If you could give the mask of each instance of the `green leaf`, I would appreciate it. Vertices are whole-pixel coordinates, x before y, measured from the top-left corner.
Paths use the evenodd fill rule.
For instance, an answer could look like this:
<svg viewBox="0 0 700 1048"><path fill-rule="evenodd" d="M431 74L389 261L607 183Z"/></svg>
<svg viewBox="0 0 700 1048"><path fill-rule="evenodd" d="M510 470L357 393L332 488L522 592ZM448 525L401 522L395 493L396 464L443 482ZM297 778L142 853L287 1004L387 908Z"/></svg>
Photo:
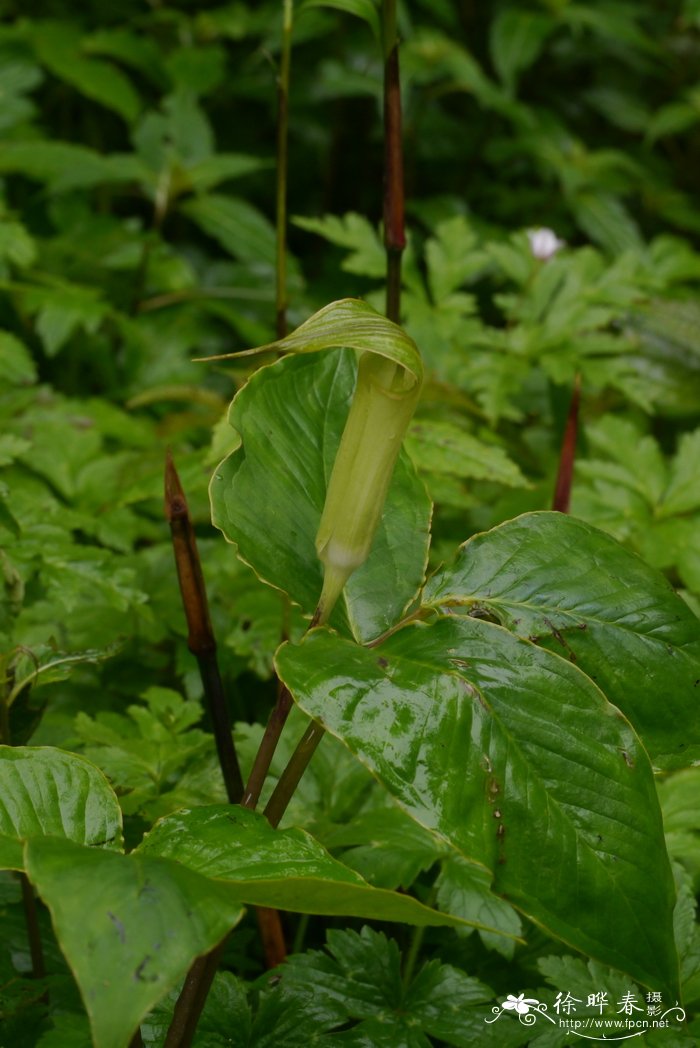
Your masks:
<svg viewBox="0 0 700 1048"><path fill-rule="evenodd" d="M0 154L0 172L15 173L47 183L50 192L57 193L103 184L138 181L144 179L146 172L138 158L130 154L119 154L103 155L88 147L68 142L54 141L18 141L5 143Z"/></svg>
<svg viewBox="0 0 700 1048"><path fill-rule="evenodd" d="M700 768L693 767L677 772L660 783L658 788L669 852L673 858L678 860L691 872L696 887L700 882Z"/></svg>
<svg viewBox="0 0 700 1048"><path fill-rule="evenodd" d="M78 983L91 1024L95 1048L126 1048L135 1030L157 1001L182 979L195 957L211 950L242 917L242 907L224 888L173 862L139 854L125 855L85 848L68 841L49 838L29 840L25 853L27 873L50 911L57 939Z"/></svg>
<svg viewBox="0 0 700 1048"><path fill-rule="evenodd" d="M77 329L82 329L89 334L94 334L111 307L102 299L99 289L71 284L65 284L57 288L46 288L32 287L23 292L23 300L28 311L36 315L36 324L37 332L41 338L48 356L55 356Z"/></svg>
<svg viewBox="0 0 700 1048"><path fill-rule="evenodd" d="M31 24L31 35L39 59L52 73L72 86L85 96L113 110L130 124L136 117L141 107L140 98L128 77L114 65L101 60L85 57L81 52L80 32L66 21L36 21Z"/></svg>
<svg viewBox="0 0 700 1048"><path fill-rule="evenodd" d="M441 872L437 882L437 905L440 910L497 928L504 934L496 935L480 929L478 934L486 946L500 953L509 960L513 959L516 943L515 938L521 934L522 926L518 914L510 904L493 893L489 888L490 876L486 870L454 856L443 862Z"/></svg>
<svg viewBox="0 0 700 1048"><path fill-rule="evenodd" d="M37 381L37 367L28 348L11 333L2 331L0 335L0 379L12 386L30 385Z"/></svg>
<svg viewBox="0 0 700 1048"><path fill-rule="evenodd" d="M355 377L355 360L347 353L291 356L258 371L233 401L228 419L243 441L215 472L211 485L213 521L262 580L283 590L310 615L319 599L324 578L314 543L326 496L327 486L344 426ZM396 466L384 514L367 561L350 577L331 621L341 628L350 628L359 639L369 640L394 624L421 585L427 553L430 503L406 456L401 455ZM353 345L353 337L345 334L345 342ZM292 336L283 343L293 348Z"/></svg>
<svg viewBox="0 0 700 1048"><path fill-rule="evenodd" d="M518 467L499 446L486 443L449 422L421 418L414 421L410 426L406 442L406 449L418 468L428 474L437 473L455 476L464 479L470 478L481 479L514 487L525 487L529 484Z"/></svg>
<svg viewBox="0 0 700 1048"><path fill-rule="evenodd" d="M677 453L671 464L670 477L659 507L659 516L666 517L683 514L700 509L700 429L682 435L678 447Z"/></svg>
<svg viewBox="0 0 700 1048"><path fill-rule="evenodd" d="M49 747L18 747L0 746L0 867L23 870L22 845L26 839L43 836L63 837L80 844L119 850L122 844L121 813L117 799L102 771L83 757Z"/></svg>
<svg viewBox="0 0 700 1048"><path fill-rule="evenodd" d="M226 882L230 897L244 902L299 912L369 918L421 925L460 925L460 919L430 909L409 896L371 887L361 876L331 857L325 849L306 832L298 829L274 830L262 815L226 805L214 805L177 813L160 820L145 837L136 854L169 858L217 882Z"/></svg>
<svg viewBox="0 0 700 1048"><path fill-rule="evenodd" d="M249 1040L252 1022L251 1009L246 998L246 985L227 970L216 974L197 1027L197 1034L194 1042L195 1048L232 1048L232 1031L242 1039L240 1043L252 1048L254 1043ZM171 1022L178 993L173 991L153 1009L141 1027L145 1048L162 1048Z"/></svg>
<svg viewBox="0 0 700 1048"><path fill-rule="evenodd" d="M490 42L492 59L500 78L509 90L513 91L519 74L533 64L539 55L547 37L556 26L555 20L549 16L528 11L521 11L514 8L506 8L494 20L491 25L491 38Z"/></svg>
<svg viewBox="0 0 700 1048"><path fill-rule="evenodd" d="M179 205L179 210L195 222L205 233L213 238L232 256L253 265L274 267L275 261L275 235L273 226L259 210L243 198L211 194L207 194Z"/></svg>
<svg viewBox="0 0 700 1048"><path fill-rule="evenodd" d="M374 0L304 0L300 7L300 13L306 9L322 7L328 7L352 14L364 20L370 27L376 39L380 40L380 29L378 9Z"/></svg>
<svg viewBox="0 0 700 1048"><path fill-rule="evenodd" d="M26 228L21 222L0 218L0 264L6 261L20 269L29 267L36 260L37 250L36 243Z"/></svg>
<svg viewBox="0 0 700 1048"><path fill-rule="evenodd" d="M470 1048L477 1043L488 1048L506 1048L525 1043L530 1034L521 1026L499 1031L484 1025L487 1003L493 999L493 990L454 967L434 961L425 964L407 986L402 985L400 954L396 942L365 926L360 932L333 930L328 933L327 953L312 951L289 958L283 970L280 988L283 1001L289 1005L309 995L309 987L314 988L308 1006L317 1011L319 1028L345 1027L345 1032L335 1032L323 1045L351 1045L357 1048L429 1048L432 1042L427 1035L456 1048ZM359 1024L347 1027L352 1020L360 1020Z"/></svg>
<svg viewBox="0 0 700 1048"><path fill-rule="evenodd" d="M187 169L187 179L192 190L198 193L204 193L220 183L252 174L270 167L270 161L265 159L245 154L233 153L217 153L194 164Z"/></svg>
<svg viewBox="0 0 700 1048"><path fill-rule="evenodd" d="M353 868L374 885L390 889L409 888L421 872L430 868L444 853L444 849L436 839L396 806L372 810L356 815L348 823L335 827L323 837L325 845L332 849L343 848L342 861ZM454 912L444 908L446 912Z"/></svg>
<svg viewBox="0 0 700 1048"><path fill-rule="evenodd" d="M299 646L283 645L276 658L278 672L300 706L354 751L412 817L450 844L458 855L491 871L493 890L564 942L653 986L675 990L678 978L672 928L674 890L651 769L645 752L627 722L583 673L570 663L490 623L450 615L430 625L409 625L371 651L317 628Z"/></svg>
<svg viewBox="0 0 700 1048"><path fill-rule="evenodd" d="M330 242L351 251L342 264L343 270L357 275L385 279L386 273L386 252L376 229L366 217L350 211L342 216L326 215L321 218L307 218L298 216L293 219L294 225L309 232L318 234Z"/></svg>
<svg viewBox="0 0 700 1048"><path fill-rule="evenodd" d="M575 518L555 513L528 513L469 540L461 549L453 566L442 571L427 584L425 598L428 604L452 605L495 616L503 626L576 662L629 718L655 761L668 767L700 758L700 711L697 688L700 677L700 622L665 579L608 535Z"/></svg>
<svg viewBox="0 0 700 1048"><path fill-rule="evenodd" d="M619 197L601 192L584 191L579 193L571 202L571 207L577 223L590 239L614 256L628 250L637 251L642 250L642 241L637 224Z"/></svg>

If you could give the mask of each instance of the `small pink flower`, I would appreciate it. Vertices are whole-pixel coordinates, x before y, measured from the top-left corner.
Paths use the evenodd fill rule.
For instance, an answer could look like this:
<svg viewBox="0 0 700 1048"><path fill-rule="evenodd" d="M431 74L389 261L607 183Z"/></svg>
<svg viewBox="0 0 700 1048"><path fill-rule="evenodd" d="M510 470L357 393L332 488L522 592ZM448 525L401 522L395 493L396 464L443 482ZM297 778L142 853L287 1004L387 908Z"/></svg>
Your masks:
<svg viewBox="0 0 700 1048"><path fill-rule="evenodd" d="M545 261L549 259L566 244L565 242L557 237L553 230L545 227L528 230L527 234L533 256L539 260Z"/></svg>

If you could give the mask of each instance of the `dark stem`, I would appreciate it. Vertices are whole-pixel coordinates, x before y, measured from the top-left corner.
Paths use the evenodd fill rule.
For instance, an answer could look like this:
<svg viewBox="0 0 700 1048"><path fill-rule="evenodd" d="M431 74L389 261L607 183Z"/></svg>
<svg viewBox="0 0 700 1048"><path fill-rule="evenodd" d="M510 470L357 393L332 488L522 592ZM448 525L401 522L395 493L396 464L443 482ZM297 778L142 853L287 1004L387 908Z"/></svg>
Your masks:
<svg viewBox="0 0 700 1048"><path fill-rule="evenodd" d="M564 433L562 441L559 464L552 506L553 510L565 513L569 513L575 459L576 453L580 396L580 374L576 374L575 380Z"/></svg>
<svg viewBox="0 0 700 1048"><path fill-rule="evenodd" d="M276 703L271 712L246 785L242 805L254 810L257 804L283 729L293 704L292 696L284 685L279 682ZM322 611L319 604L308 627L309 631L322 621Z"/></svg>
<svg viewBox="0 0 700 1048"><path fill-rule="evenodd" d="M144 1048L144 1045L140 1029L139 1027L135 1033L130 1041L129 1048Z"/></svg>
<svg viewBox="0 0 700 1048"><path fill-rule="evenodd" d="M282 774L264 810L265 815L272 826L277 827L314 753L325 733L325 729L317 722L312 721L307 728Z"/></svg>
<svg viewBox="0 0 700 1048"><path fill-rule="evenodd" d="M232 737L230 720L216 654L216 643L211 623L205 585L195 537L184 492L172 458L168 451L165 469L165 514L170 526L179 584L188 627L188 648L197 658L206 701L212 722L219 760L229 802L239 804L243 797L243 781ZM163 1048L189 1048L217 968L223 948L223 944L194 962L185 980ZM285 955L284 938L278 912L266 909L257 914L268 968L276 966Z"/></svg>
<svg viewBox="0 0 700 1048"><path fill-rule="evenodd" d="M189 515L186 499L172 457L168 451L165 470L165 515L170 524L173 548L182 600L188 627L188 648L197 657L205 698L212 723L219 760L228 798L231 803L240 803L243 796L243 782L233 742L229 716L216 654L216 643L210 619L206 590L193 527Z"/></svg>
<svg viewBox="0 0 700 1048"><path fill-rule="evenodd" d="M276 330L277 338L283 338L287 333L287 282L286 259L287 219L288 143L288 124L291 47L293 16L293 0L284 0L283 13L283 27L278 86L276 189Z"/></svg>
<svg viewBox="0 0 700 1048"><path fill-rule="evenodd" d="M401 272L402 255L405 248L405 226L401 102L398 41L396 35L396 0L385 0L384 11L384 203L383 211L384 239L387 256L386 314L388 318L396 323L400 321Z"/></svg>
<svg viewBox="0 0 700 1048"><path fill-rule="evenodd" d="M222 956L226 939L207 954L195 960L186 977L182 989L175 1006L173 1017L162 1048L190 1048L209 991Z"/></svg>
<svg viewBox="0 0 700 1048"><path fill-rule="evenodd" d="M33 888L25 873L20 873L21 893L29 944L32 969L32 977L36 979L43 978L46 974L45 963L39 925L37 903Z"/></svg>
<svg viewBox="0 0 700 1048"><path fill-rule="evenodd" d="M246 785L242 802L243 806L254 810L257 804L285 723L293 704L292 696L289 691L279 680L276 703L271 712Z"/></svg>

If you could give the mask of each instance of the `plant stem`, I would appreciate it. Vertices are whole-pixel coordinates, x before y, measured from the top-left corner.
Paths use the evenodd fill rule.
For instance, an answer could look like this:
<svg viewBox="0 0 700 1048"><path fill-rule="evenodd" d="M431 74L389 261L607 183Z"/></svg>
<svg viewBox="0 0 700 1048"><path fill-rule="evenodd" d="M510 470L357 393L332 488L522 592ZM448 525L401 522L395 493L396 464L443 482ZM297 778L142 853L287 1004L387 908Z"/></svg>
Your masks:
<svg viewBox="0 0 700 1048"><path fill-rule="evenodd" d="M401 262L405 245L403 163L401 120L401 105L397 26L397 0L383 0L384 106L385 169L384 174L384 234L387 257L387 287L386 312L389 319L398 323L400 318ZM325 731L321 724L311 721L280 778L264 811L272 826L278 825ZM312 621L311 626L325 622L332 608L324 608L323 613ZM277 706L291 704L291 697L279 697ZM273 710L273 715L279 720L278 714Z"/></svg>
<svg viewBox="0 0 700 1048"><path fill-rule="evenodd" d="M255 810L283 729L293 704L292 696L284 685L279 682L276 703L271 712L246 785L242 802L242 806ZM309 625L308 630L326 621L331 609L324 614L319 605Z"/></svg>
<svg viewBox="0 0 700 1048"><path fill-rule="evenodd" d="M425 926L416 926L413 930L408 950L405 957L404 966L402 977L402 984L405 991L412 981L418 956L422 945L425 934Z"/></svg>
<svg viewBox="0 0 700 1048"><path fill-rule="evenodd" d="M229 802L237 805L243 798L243 782L233 742L227 706L216 654L216 643L211 623L205 585L193 527L190 519L186 498L170 452L167 453L165 471L165 515L170 524L173 548L182 600L188 626L188 647L197 659L206 701L212 721L219 760ZM196 960L189 971L176 1005L164 1048L189 1048L217 968L223 948L223 943L208 954ZM256 908L267 966L274 967L284 959L286 950L279 914L268 908Z"/></svg>
<svg viewBox="0 0 700 1048"><path fill-rule="evenodd" d="M278 82L276 193L276 330L277 338L283 338L287 333L287 281L286 258L287 220L288 142L288 128L289 94L293 16L293 0L283 0L283 18L282 41Z"/></svg>
<svg viewBox="0 0 700 1048"><path fill-rule="evenodd" d="M325 733L325 729L317 722L312 721L307 728L282 774L264 810L265 815L272 826L277 827L316 749Z"/></svg>
<svg viewBox="0 0 700 1048"><path fill-rule="evenodd" d="M552 506L553 510L565 513L569 513L575 459L576 453L580 396L580 374L576 374L564 433L562 441L559 464Z"/></svg>
<svg viewBox="0 0 700 1048"><path fill-rule="evenodd" d="M383 211L384 239L387 256L386 312L388 319L400 323L401 269L402 255L405 248L403 159L401 122L401 103L398 42L396 24L396 0L384 0L383 9L384 93L384 204Z"/></svg>
<svg viewBox="0 0 700 1048"><path fill-rule="evenodd" d="M32 967L32 977L36 979L44 978L46 971L38 918L38 910L33 888L25 873L19 873L22 895L22 899L29 944Z"/></svg>
<svg viewBox="0 0 700 1048"><path fill-rule="evenodd" d="M134 1034L130 1043L129 1048L144 1048L144 1046L140 1028Z"/></svg>
<svg viewBox="0 0 700 1048"><path fill-rule="evenodd" d="M195 960L186 977L180 994L174 1008L173 1017L162 1048L190 1048L198 1022L225 946L225 939L207 954Z"/></svg>
<svg viewBox="0 0 700 1048"><path fill-rule="evenodd" d="M165 471L165 515L170 524L173 548L182 600L188 627L188 647L197 659L206 701L212 722L218 755L229 803L239 803L243 795L243 782L232 738L231 726L221 677L216 656L216 643L211 623L205 585L195 537L184 492L170 452L167 452Z"/></svg>

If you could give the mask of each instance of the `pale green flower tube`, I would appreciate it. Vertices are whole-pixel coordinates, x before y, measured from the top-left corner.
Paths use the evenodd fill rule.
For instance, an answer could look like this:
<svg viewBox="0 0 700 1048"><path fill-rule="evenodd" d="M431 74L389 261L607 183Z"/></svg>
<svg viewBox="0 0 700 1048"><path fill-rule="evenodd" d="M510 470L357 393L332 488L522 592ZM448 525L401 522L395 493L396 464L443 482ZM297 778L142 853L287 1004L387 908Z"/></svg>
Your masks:
<svg viewBox="0 0 700 1048"><path fill-rule="evenodd" d="M316 541L316 549L324 567L324 582L318 610L319 621L325 621L350 576L368 557L381 516L396 460L419 397L421 385L416 376L387 358L371 352L365 352L360 357L356 388L331 475Z"/></svg>

